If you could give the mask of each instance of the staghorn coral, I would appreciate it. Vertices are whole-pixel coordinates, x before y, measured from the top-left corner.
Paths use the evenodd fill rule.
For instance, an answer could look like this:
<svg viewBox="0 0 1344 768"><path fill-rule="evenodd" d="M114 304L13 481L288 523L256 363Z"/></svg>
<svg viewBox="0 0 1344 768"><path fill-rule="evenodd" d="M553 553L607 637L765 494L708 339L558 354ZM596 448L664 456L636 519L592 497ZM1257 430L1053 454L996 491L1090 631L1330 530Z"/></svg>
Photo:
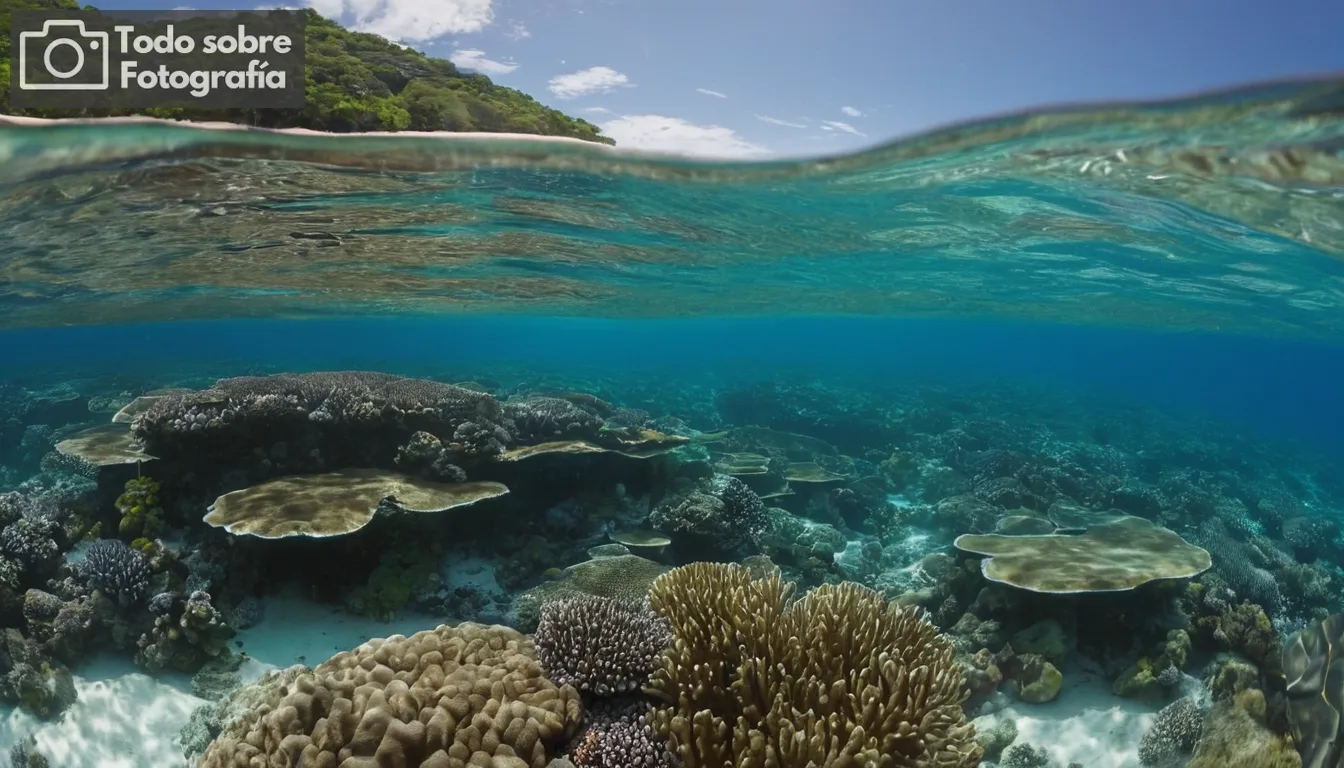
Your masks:
<svg viewBox="0 0 1344 768"><path fill-rule="evenodd" d="M200 768L264 765L343 766L347 768L464 768L469 765L502 768L544 768L553 755L578 729L582 712L579 694L571 687L558 687L544 676L528 637L506 627L466 623L372 641L338 655L269 692L265 703L225 729L206 751Z"/></svg>
<svg viewBox="0 0 1344 768"><path fill-rule="evenodd" d="M571 685L580 690L604 696L637 691L647 682L663 650L670 642L670 632L664 620L641 605L588 595L578 595L547 604L542 608L534 640L538 659L549 678L560 685Z"/></svg>
<svg viewBox="0 0 1344 768"><path fill-rule="evenodd" d="M109 539L101 539L91 543L84 554L84 560L78 564L78 574L92 587L115 599L123 607L131 605L143 598L150 580L150 568L145 556L120 541Z"/></svg>
<svg viewBox="0 0 1344 768"><path fill-rule="evenodd" d="M692 563L657 578L650 591L651 606L668 620L675 637L647 691L663 703L654 715L655 728L672 743L687 768L771 765L785 767L865 765L884 767L934 765L967 768L978 765L982 752L960 706L967 696L951 643L942 638L919 610L889 604L881 594L852 583L822 586L790 604L794 585L782 581L777 571L756 580L746 568L736 564Z"/></svg>

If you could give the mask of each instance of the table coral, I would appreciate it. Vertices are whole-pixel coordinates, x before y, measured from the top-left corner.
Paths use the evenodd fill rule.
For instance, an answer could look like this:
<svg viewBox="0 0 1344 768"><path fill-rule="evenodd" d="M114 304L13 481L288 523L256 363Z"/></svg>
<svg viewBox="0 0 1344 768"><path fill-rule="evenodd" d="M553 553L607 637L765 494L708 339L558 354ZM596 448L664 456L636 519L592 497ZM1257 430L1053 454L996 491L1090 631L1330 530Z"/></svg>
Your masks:
<svg viewBox="0 0 1344 768"><path fill-rule="evenodd" d="M288 476L222 495L210 507L204 521L237 535L246 534L268 539L296 536L321 537L340 536L359 530L372 521L379 508L385 503L405 511L440 512L508 494L507 486L492 482L456 483L437 483L378 469L347 469L323 474Z"/></svg>
<svg viewBox="0 0 1344 768"><path fill-rule="evenodd" d="M956 539L954 546L963 551L984 556L981 571L987 580L1007 584L1035 592L1062 594L1131 590L1152 581L1195 577L1213 564L1208 552L1187 542L1174 532L1138 517L1128 517L1090 528L1086 533L1077 536L1059 535L1015 536L964 534Z"/></svg>
<svg viewBox="0 0 1344 768"><path fill-rule="evenodd" d="M464 768L468 765L502 768L544 768L553 755L578 729L582 713L579 695L572 687L558 687L544 676L528 637L507 627L467 624L371 641L338 655L271 691L265 703L225 730L206 751L200 768L224 768L258 764L400 768Z"/></svg>

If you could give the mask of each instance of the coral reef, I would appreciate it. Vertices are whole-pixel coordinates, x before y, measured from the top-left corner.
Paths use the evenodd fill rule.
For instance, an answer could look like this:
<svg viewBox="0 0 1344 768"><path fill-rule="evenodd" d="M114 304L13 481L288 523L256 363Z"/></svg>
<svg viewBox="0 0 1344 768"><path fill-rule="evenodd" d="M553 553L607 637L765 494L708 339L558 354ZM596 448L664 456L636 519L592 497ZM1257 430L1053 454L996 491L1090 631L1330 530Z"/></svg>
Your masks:
<svg viewBox="0 0 1344 768"><path fill-rule="evenodd" d="M745 544L757 542L768 529L770 522L763 503L757 494L739 479L724 475L715 475L695 482L655 508L650 516L650 522L657 529L669 534L675 543L711 551L731 552Z"/></svg>
<svg viewBox="0 0 1344 768"><path fill-rule="evenodd" d="M1138 517L1128 517L1089 528L1086 533L1075 536L1048 535L1016 536L966 534L957 538L955 546L965 552L986 556L981 566L986 579L1033 591L1056 594L1131 590L1154 580L1191 578L1202 573L1213 564L1208 552L1187 542L1175 533Z"/></svg>
<svg viewBox="0 0 1344 768"><path fill-rule="evenodd" d="M352 533L369 524L383 504L411 512L440 512L508 494L507 486L492 482L462 483L434 483L391 472L368 469L347 469L324 474L288 476L220 496L209 509L204 521L233 533L271 539L298 536L322 538Z"/></svg>
<svg viewBox="0 0 1344 768"><path fill-rule="evenodd" d="M132 538L152 538L158 535L163 527L162 517L163 511L159 504L160 484L148 477L141 477L127 481L123 493L116 499L115 506L121 514L119 529L122 535Z"/></svg>
<svg viewBox="0 0 1344 768"><path fill-rule="evenodd" d="M127 607L143 599L146 595L151 575L148 560L144 555L121 542L113 539L101 539L91 543L83 553L84 559L77 565L77 572L90 586L113 598L123 607Z"/></svg>
<svg viewBox="0 0 1344 768"><path fill-rule="evenodd" d="M507 627L465 624L373 641L338 655L269 692L265 705L252 709L244 719L227 727L205 751L201 768L227 768L259 759L270 764L334 765L358 757L371 765L430 766L509 765L543 768L580 726L581 706L578 694L572 687L558 687L544 676L527 637Z"/></svg>
<svg viewBox="0 0 1344 768"><path fill-rule="evenodd" d="M640 605L595 596L579 595L548 603L542 608L534 639L538 659L549 678L559 685L571 685L582 692L590 692L599 696L608 696L638 691L645 685L671 638L669 629L662 618Z"/></svg>
<svg viewBox="0 0 1344 768"><path fill-rule="evenodd" d="M236 632L212 604L209 593L196 591L183 601L171 593L162 593L151 600L151 610L157 613L152 631L139 639L135 663L152 672L167 668L183 672L195 672L209 661L228 653L228 642Z"/></svg>
<svg viewBox="0 0 1344 768"><path fill-rule="evenodd" d="M966 696L952 646L916 611L889 604L880 594L853 584L819 587L790 605L791 587L775 573L759 580L737 564L696 563L670 571L652 584L650 603L671 625L674 641L648 690L663 703L653 717L659 733L672 740L676 754L686 766L829 765L839 762L899 766L931 764L972 767L979 763L982 753L960 707Z"/></svg>

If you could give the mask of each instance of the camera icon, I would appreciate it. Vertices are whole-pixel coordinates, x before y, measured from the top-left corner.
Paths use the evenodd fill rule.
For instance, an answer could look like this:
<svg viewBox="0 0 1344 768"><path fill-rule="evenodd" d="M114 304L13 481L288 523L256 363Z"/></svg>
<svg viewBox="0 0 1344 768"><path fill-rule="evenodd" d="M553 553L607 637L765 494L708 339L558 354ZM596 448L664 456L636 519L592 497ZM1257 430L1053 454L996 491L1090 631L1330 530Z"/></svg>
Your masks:
<svg viewBox="0 0 1344 768"><path fill-rule="evenodd" d="M51 19L43 21L42 31L20 32L18 57L19 89L33 91L97 91L109 89L109 36L107 32L87 30L84 20L72 19Z"/></svg>

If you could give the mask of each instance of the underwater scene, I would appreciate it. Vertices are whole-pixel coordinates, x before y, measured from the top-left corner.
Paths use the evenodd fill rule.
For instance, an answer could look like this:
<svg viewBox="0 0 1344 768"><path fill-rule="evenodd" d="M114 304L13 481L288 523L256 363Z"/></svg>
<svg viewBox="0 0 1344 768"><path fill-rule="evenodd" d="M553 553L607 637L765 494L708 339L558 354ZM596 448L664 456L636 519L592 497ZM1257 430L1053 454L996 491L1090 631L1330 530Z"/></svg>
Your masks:
<svg viewBox="0 0 1344 768"><path fill-rule="evenodd" d="M344 768L1336 768L1344 763L1344 666L1333 665L1344 616L1344 80L1260 86L1179 101L1036 111L952 126L851 155L771 162L689 161L565 138L254 130L143 119L49 121L0 116L0 765L61 767Z"/></svg>

